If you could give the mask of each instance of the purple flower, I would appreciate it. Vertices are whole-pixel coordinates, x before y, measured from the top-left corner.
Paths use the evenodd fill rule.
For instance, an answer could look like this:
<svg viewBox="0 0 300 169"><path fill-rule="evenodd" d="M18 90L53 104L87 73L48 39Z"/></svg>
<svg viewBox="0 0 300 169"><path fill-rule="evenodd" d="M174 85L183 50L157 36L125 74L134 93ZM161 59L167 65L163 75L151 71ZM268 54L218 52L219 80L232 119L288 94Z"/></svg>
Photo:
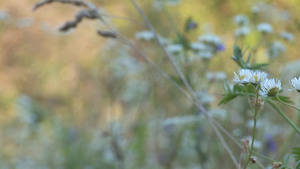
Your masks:
<svg viewBox="0 0 300 169"><path fill-rule="evenodd" d="M267 149L268 150L272 152L275 152L277 148L277 145L275 141L270 134L266 134L265 139L265 145Z"/></svg>
<svg viewBox="0 0 300 169"><path fill-rule="evenodd" d="M216 51L219 52L225 51L225 49L226 49L224 44L219 44L218 46L217 44Z"/></svg>

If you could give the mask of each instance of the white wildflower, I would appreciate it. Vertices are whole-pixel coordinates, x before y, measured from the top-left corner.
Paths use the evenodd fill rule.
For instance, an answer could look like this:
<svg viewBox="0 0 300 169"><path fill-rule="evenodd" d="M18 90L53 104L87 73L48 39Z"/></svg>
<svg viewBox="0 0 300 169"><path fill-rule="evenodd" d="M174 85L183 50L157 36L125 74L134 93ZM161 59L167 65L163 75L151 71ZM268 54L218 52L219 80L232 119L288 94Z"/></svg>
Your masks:
<svg viewBox="0 0 300 169"><path fill-rule="evenodd" d="M285 47L282 43L276 41L274 42L270 45L270 46L267 51L267 55L271 58L275 58L277 57L284 52L286 48Z"/></svg>
<svg viewBox="0 0 300 169"><path fill-rule="evenodd" d="M140 40L144 40L149 41L153 39L154 39L154 34L150 31L139 31L141 32L137 32L135 35L135 38Z"/></svg>
<svg viewBox="0 0 300 169"><path fill-rule="evenodd" d="M241 27L237 29L236 28L235 35L237 37L243 37L249 34L250 33L250 29L247 27Z"/></svg>
<svg viewBox="0 0 300 169"><path fill-rule="evenodd" d="M23 19L19 19L17 22L17 26L20 28L24 28L29 27L34 23L34 20L31 18L21 18Z"/></svg>
<svg viewBox="0 0 300 169"><path fill-rule="evenodd" d="M292 34L288 32L282 32L280 35L280 37L286 40L290 41L294 40L294 38L293 34Z"/></svg>
<svg viewBox="0 0 300 169"><path fill-rule="evenodd" d="M299 93L300 93L300 75L297 79L297 77L292 78L290 81L290 83L292 87L292 89L289 89L290 91L295 90Z"/></svg>
<svg viewBox="0 0 300 169"><path fill-rule="evenodd" d="M204 91L199 91L198 93L197 91L197 96L201 101L203 104L209 104L214 102L215 101L215 97L214 96L209 94L208 92Z"/></svg>
<svg viewBox="0 0 300 169"><path fill-rule="evenodd" d="M208 34L204 35L199 36L198 41L202 42L206 44L211 44L216 46L220 44L222 44L222 40L216 35Z"/></svg>
<svg viewBox="0 0 300 169"><path fill-rule="evenodd" d="M233 82L238 83L246 84L250 82L251 82L252 75L252 71L248 69L240 69L238 74L237 75L234 71L235 76L234 77Z"/></svg>
<svg viewBox="0 0 300 169"><path fill-rule="evenodd" d="M208 51L201 51L196 54L201 58L206 59L211 59L213 55L212 52Z"/></svg>
<svg viewBox="0 0 300 169"><path fill-rule="evenodd" d="M162 121L162 123L164 126L173 125L182 125L195 123L200 121L201 119L201 117L193 115L187 115L185 116L177 116L168 118Z"/></svg>
<svg viewBox="0 0 300 169"><path fill-rule="evenodd" d="M281 90L281 80L279 79L267 79L263 80L260 84L261 84L261 89L260 87L259 94L263 97L272 97L276 96L279 91Z"/></svg>
<svg viewBox="0 0 300 169"><path fill-rule="evenodd" d="M183 46L179 44L172 44L168 46L167 47L168 52L172 53L175 54L173 53L178 53L182 51L183 50Z"/></svg>
<svg viewBox="0 0 300 169"><path fill-rule="evenodd" d="M0 22L3 21L6 23L8 23L11 18L9 14L6 10L0 10Z"/></svg>
<svg viewBox="0 0 300 169"><path fill-rule="evenodd" d="M234 18L234 22L237 24L242 26L248 24L249 21L247 16L245 15L236 15Z"/></svg>
<svg viewBox="0 0 300 169"><path fill-rule="evenodd" d="M225 72L208 72L205 74L206 78L210 81L217 80L223 80L227 78L225 77L227 77Z"/></svg>
<svg viewBox="0 0 300 169"><path fill-rule="evenodd" d="M252 83L257 84L266 79L267 79L268 75L266 72L258 71L252 71L252 75L250 81Z"/></svg>
<svg viewBox="0 0 300 169"><path fill-rule="evenodd" d="M192 42L190 46L192 50L197 51L205 50L206 48L206 46L202 43L197 42L193 42L193 44Z"/></svg>
<svg viewBox="0 0 300 169"><path fill-rule="evenodd" d="M259 32L268 34L273 32L273 28L270 24L266 23L261 23L257 25L257 29Z"/></svg>

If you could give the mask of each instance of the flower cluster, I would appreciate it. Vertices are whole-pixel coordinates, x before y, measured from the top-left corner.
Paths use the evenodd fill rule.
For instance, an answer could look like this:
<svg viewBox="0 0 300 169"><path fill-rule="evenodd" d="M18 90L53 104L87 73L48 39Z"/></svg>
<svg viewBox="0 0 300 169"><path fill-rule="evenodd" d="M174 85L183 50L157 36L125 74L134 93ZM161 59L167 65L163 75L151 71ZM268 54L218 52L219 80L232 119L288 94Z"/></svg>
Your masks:
<svg viewBox="0 0 300 169"><path fill-rule="evenodd" d="M252 84L258 86L259 84L259 95L263 97L273 97L277 95L280 90L281 92L281 80L272 78L273 79L267 79L268 75L266 72L255 70L246 69L242 69L237 73L234 72L235 75L233 81L237 84L245 84L243 85ZM290 83L292 87L293 88L289 90L296 90L299 94L300 92L300 77L296 78L296 77L292 79L291 78Z"/></svg>
<svg viewBox="0 0 300 169"><path fill-rule="evenodd" d="M258 84L264 80L268 77L268 74L264 72L260 71L255 71L248 69L241 69L237 75L234 71L235 76L233 81L236 83L248 84L249 83L256 84L254 85Z"/></svg>

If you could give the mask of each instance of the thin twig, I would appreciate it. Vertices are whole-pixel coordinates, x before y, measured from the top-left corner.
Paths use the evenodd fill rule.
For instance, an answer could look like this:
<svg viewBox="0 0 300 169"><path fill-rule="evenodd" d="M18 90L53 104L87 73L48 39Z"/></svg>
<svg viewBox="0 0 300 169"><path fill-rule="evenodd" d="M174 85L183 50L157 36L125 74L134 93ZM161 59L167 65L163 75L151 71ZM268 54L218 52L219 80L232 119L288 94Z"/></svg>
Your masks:
<svg viewBox="0 0 300 169"><path fill-rule="evenodd" d="M57 2L71 4L76 6L89 7L89 4L87 2L80 0L45 0L41 1L35 4L33 8L33 11L37 9L42 6L49 4L53 2Z"/></svg>

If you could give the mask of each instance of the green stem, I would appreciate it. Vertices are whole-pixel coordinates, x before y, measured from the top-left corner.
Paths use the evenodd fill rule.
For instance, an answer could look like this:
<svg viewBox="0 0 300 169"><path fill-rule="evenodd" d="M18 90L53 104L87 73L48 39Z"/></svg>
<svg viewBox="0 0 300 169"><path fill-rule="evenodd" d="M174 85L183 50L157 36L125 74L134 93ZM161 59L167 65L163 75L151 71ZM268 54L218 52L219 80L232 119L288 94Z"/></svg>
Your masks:
<svg viewBox="0 0 300 169"><path fill-rule="evenodd" d="M281 112L283 111L279 109L271 100L267 100L268 103L282 116L295 130L299 135L300 133L300 131L298 127L283 113L285 112Z"/></svg>
<svg viewBox="0 0 300 169"><path fill-rule="evenodd" d="M251 104L251 103L248 91L247 86L249 85L246 85L245 88L246 95L249 106L253 114L255 112Z"/></svg>
<svg viewBox="0 0 300 169"><path fill-rule="evenodd" d="M254 109L254 123L252 137L251 146L249 156L244 168L245 169L247 169L247 167L251 158L252 152L254 145L255 136L256 128L257 116L258 106L257 108L258 104L258 93L256 90L256 103ZM254 108L250 109L253 110L253 109ZM251 104L250 106L252 107Z"/></svg>
<svg viewBox="0 0 300 169"><path fill-rule="evenodd" d="M276 97L279 101L280 102L285 105L287 106L295 109L299 112L300 112L300 110L297 108L293 106L289 105L281 100L278 96L277 94Z"/></svg>
<svg viewBox="0 0 300 169"><path fill-rule="evenodd" d="M250 150L250 151L259 156L264 158L273 162L277 162L276 161L270 158L259 153L252 150ZM288 169L293 169L289 167L283 165L284 167Z"/></svg>
<svg viewBox="0 0 300 169"><path fill-rule="evenodd" d="M272 159L257 152L256 151L250 150L252 152L257 155L262 157L271 161L276 162L276 161Z"/></svg>

